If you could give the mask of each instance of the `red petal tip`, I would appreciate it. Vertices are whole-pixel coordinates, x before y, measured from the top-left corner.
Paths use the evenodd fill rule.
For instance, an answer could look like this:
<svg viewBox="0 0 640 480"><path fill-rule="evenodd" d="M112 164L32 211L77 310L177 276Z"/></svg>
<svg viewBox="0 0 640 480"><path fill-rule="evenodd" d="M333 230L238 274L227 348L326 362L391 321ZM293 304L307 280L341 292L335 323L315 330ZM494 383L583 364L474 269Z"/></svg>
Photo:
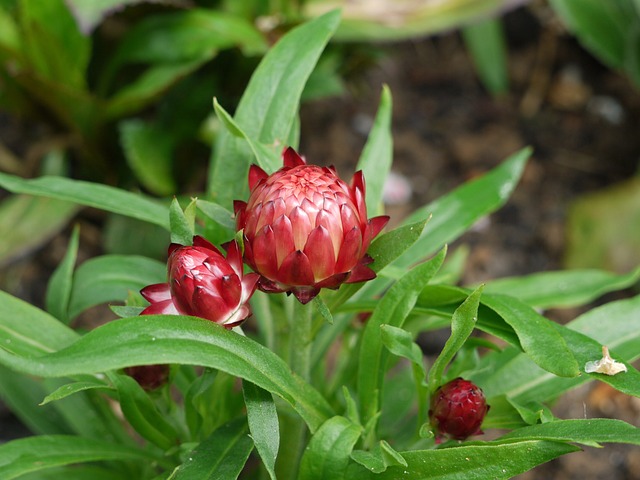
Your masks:
<svg viewBox="0 0 640 480"><path fill-rule="evenodd" d="M258 166L254 164L252 164L249 169L248 182L250 190L251 190L262 180L266 179L268 176L264 170Z"/></svg>
<svg viewBox="0 0 640 480"><path fill-rule="evenodd" d="M283 166L292 168L301 165L305 165L306 163L302 157L291 147L289 147L283 151Z"/></svg>
<svg viewBox="0 0 640 480"><path fill-rule="evenodd" d="M218 249L210 242L201 236L197 235L193 237L193 246L195 246L209 249L217 252L220 253Z"/></svg>

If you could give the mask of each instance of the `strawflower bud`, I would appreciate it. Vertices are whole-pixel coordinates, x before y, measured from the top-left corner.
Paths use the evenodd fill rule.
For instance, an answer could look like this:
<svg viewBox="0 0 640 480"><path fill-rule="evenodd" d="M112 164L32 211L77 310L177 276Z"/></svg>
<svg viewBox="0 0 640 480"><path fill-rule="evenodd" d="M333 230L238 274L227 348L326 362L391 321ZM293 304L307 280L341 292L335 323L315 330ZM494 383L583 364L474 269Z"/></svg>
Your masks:
<svg viewBox="0 0 640 480"><path fill-rule="evenodd" d="M471 382L459 377L436 389L431 399L431 406L429 412L430 421L438 436L448 436L454 439L463 440L470 436L482 433L480 427L489 408L486 403L482 390Z"/></svg>
<svg viewBox="0 0 640 480"><path fill-rule="evenodd" d="M238 200L234 203L237 230L243 230L245 262L260 275L259 288L266 292L292 292L301 303L307 303L317 295L321 288L337 288L343 283L361 282L375 278L375 273L367 266L372 260L366 253L371 241L385 227L389 217L383 216L367 219L364 178L361 171L356 172L350 185L339 178L334 168L309 165L290 147L283 152L283 167L270 175L254 164L249 170L250 196L247 203Z"/></svg>
<svg viewBox="0 0 640 480"><path fill-rule="evenodd" d="M124 373L133 378L144 390L149 391L156 390L165 384L169 378L170 366L166 364L155 364L153 365L144 365L128 367L124 369Z"/></svg>
<svg viewBox="0 0 640 480"><path fill-rule="evenodd" d="M194 236L193 246L184 246L172 243L169 248L168 271L168 282L148 286L141 290L142 296L152 304L140 314L178 314L195 316L207 319L229 328L238 325L251 315L249 299L255 290L259 276L255 273L243 274L242 256L236 241L230 242L227 247L226 259L217 248L200 236Z"/></svg>

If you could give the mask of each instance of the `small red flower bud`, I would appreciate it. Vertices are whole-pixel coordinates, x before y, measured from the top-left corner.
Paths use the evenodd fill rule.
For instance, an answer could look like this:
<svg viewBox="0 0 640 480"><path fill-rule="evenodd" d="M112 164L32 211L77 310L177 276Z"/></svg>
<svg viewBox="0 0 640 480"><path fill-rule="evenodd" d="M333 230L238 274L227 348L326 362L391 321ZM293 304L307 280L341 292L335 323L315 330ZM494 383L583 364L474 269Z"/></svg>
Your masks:
<svg viewBox="0 0 640 480"><path fill-rule="evenodd" d="M471 382L459 377L436 389L431 399L431 406L429 413L431 423L438 435L445 435L458 440L463 440L472 435L481 434L480 427L489 408L486 403L482 390Z"/></svg>
<svg viewBox="0 0 640 480"><path fill-rule="evenodd" d="M237 230L243 230L245 260L253 270L260 274L259 288L266 292L292 292L301 303L307 303L317 295L321 288L337 288L343 283L361 282L375 278L375 273L367 266L372 260L366 253L371 241L386 225L389 217L383 216L367 219L364 178L361 171L356 173L350 185L339 178L335 170L307 164L291 147L283 152L283 167L271 175L254 165L250 168L249 177L250 196L248 202L236 201L234 205Z"/></svg>
<svg viewBox="0 0 640 480"><path fill-rule="evenodd" d="M170 370L170 366L166 364L157 364L153 365L145 365L128 367L124 369L125 373L136 380L139 385L146 391L152 391L164 385L168 379Z"/></svg>
<svg viewBox="0 0 640 480"><path fill-rule="evenodd" d="M235 240L228 244L226 259L216 247L201 237L195 236L193 246L184 246L172 243L169 248L168 271L168 283L150 285L141 290L142 296L152 304L140 314L179 314L196 316L207 319L229 328L238 325L251 315L251 310L248 302L256 287L259 276L255 273L243 274L242 256Z"/></svg>

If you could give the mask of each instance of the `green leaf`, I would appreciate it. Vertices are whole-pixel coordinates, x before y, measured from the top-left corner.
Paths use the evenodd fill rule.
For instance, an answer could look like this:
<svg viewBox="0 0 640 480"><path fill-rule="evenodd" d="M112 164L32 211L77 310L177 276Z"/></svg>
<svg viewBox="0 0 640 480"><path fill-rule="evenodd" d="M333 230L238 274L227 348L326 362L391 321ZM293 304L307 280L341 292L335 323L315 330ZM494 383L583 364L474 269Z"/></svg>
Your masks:
<svg viewBox="0 0 640 480"><path fill-rule="evenodd" d="M195 212L197 200L193 198L189 205L183 210L175 196L169 208L169 212L171 229L171 242L182 245L192 245L195 229Z"/></svg>
<svg viewBox="0 0 640 480"><path fill-rule="evenodd" d="M375 479L380 480L396 480L401 478L412 479L464 480L509 479L538 465L549 461L563 454L579 451L578 447L564 443L539 440L525 440L517 442L504 444L487 442L483 444L432 450L421 450L401 452L408 466L391 466L382 473L375 474L354 463L348 471L348 479L353 480Z"/></svg>
<svg viewBox="0 0 640 480"><path fill-rule="evenodd" d="M139 111L154 101L180 80L189 75L202 65L206 59L188 61L150 67L134 81L129 83L110 97L106 105L104 114L109 119L113 120ZM168 149L169 145L164 145L164 149ZM166 151L161 153L166 156Z"/></svg>
<svg viewBox="0 0 640 480"><path fill-rule="evenodd" d="M568 390L595 378L607 383L619 390L634 396L640 396L640 372L629 366L628 372L612 376L597 374L585 374L572 378L558 377L540 368L524 354L519 354L517 350L509 348L500 353L491 353L483 358L482 373L474 375L474 380L481 384L487 397L503 394L509 395L520 402L535 401L543 402L553 399ZM640 295L633 298L610 303L589 311L564 327L557 325L556 329L563 337L572 351L582 369L587 361L592 361L601 358L601 345L608 346L614 359L632 361L640 356L637 347L640 336Z"/></svg>
<svg viewBox="0 0 640 480"><path fill-rule="evenodd" d="M331 325L333 324L333 317L331 312L321 296L316 296L313 301L313 306L314 304L315 309L328 324Z"/></svg>
<svg viewBox="0 0 640 480"><path fill-rule="evenodd" d="M400 328L411 311L420 292L442 265L446 254L446 247L431 260L415 267L404 277L393 285L380 301L367 322L362 338L359 356L359 360L357 377L358 381L358 395L360 402L363 422L365 423L375 416L379 403L378 399L383 383L387 356L382 343L380 325L384 323Z"/></svg>
<svg viewBox="0 0 640 480"><path fill-rule="evenodd" d="M330 479L334 480L346 479L345 472L349 462L349 456L360 435L362 428L342 416L335 416L325 422L311 439L302 458L300 467L299 478L314 480Z"/></svg>
<svg viewBox="0 0 640 480"><path fill-rule="evenodd" d="M366 181L367 190L366 199L367 210L370 216L382 214L382 196L384 184L392 164L393 152L393 141L391 132L392 99L390 90L387 85L384 85L377 114L366 144L357 165L356 170L362 170Z"/></svg>
<svg viewBox="0 0 640 480"><path fill-rule="evenodd" d="M278 152L272 147L270 147L258 141L254 141L251 137L247 135L226 110L218 103L217 98L214 97L213 102L214 109L216 114L227 130L230 134L237 138L245 140L252 151L256 164L266 171L271 172L277 170L281 162L280 152Z"/></svg>
<svg viewBox="0 0 640 480"><path fill-rule="evenodd" d="M43 384L43 380L20 374L13 371L4 366L0 365L0 375L2 379L0 383L0 397L15 416L32 432L36 434L69 434L73 433L65 420L52 405L40 406L39 404L48 391Z"/></svg>
<svg viewBox="0 0 640 480"><path fill-rule="evenodd" d="M300 97L305 84L326 44L336 28L339 21L339 11L332 11L294 29L281 38L265 56L254 73L238 105L234 119L247 135L255 141L270 145L282 144L288 139L296 120ZM247 145L226 132L222 132L216 145L210 170L208 191L215 201L226 208L230 208L232 200L247 198L248 188L246 181L251 158Z"/></svg>
<svg viewBox="0 0 640 480"><path fill-rule="evenodd" d="M111 301L123 301L130 290L137 291L148 285L166 281L166 264L161 262L144 257L131 255L105 255L90 259L81 264L75 272L73 286L69 308L69 318L73 319L82 312L90 307Z"/></svg>
<svg viewBox="0 0 640 480"><path fill-rule="evenodd" d="M52 354L36 357L21 357L24 348L20 348L13 354L0 348L0 362L20 371L46 377L57 377L102 372L137 365L164 363L173 364L200 365L221 370L249 381L283 398L299 413L313 432L327 419L333 415L332 409L318 392L311 386L292 373L288 365L277 355L251 339L237 334L206 320L182 316L146 315L127 319L115 320L93 330L68 347Z"/></svg>
<svg viewBox="0 0 640 480"><path fill-rule="evenodd" d="M596 418L592 419L581 419L559 420L520 428L500 437L500 441L516 439L528 439L553 440L580 443L592 446L597 446L601 443L620 443L640 445L640 428L622 421L614 419Z"/></svg>
<svg viewBox="0 0 640 480"><path fill-rule="evenodd" d="M425 229L421 237L393 264L398 266L406 267L429 255L446 243L454 240L480 218L493 211L505 203L514 189L522 173L527 160L531 154L531 148L525 148L511 156L501 165L485 175L477 179L466 183L460 187L436 200L432 203L417 210L404 220L404 225L431 217L429 228Z"/></svg>
<svg viewBox="0 0 640 480"><path fill-rule="evenodd" d="M122 480L123 470L113 469L109 470L108 467L101 467L89 464L85 465L75 465L53 468L19 477L23 480L58 480L62 479L67 480Z"/></svg>
<svg viewBox="0 0 640 480"><path fill-rule="evenodd" d="M124 416L132 427L144 438L162 449L167 450L178 443L178 433L166 419L166 415L160 412L144 390L133 378L126 375L114 374L112 373L108 375L118 392L119 404Z"/></svg>
<svg viewBox="0 0 640 480"><path fill-rule="evenodd" d="M607 64L615 68L621 68L623 64L626 44L626 35L630 26L637 16L634 16L631 8L626 8L626 2L601 2L597 0L582 0L578 2L574 0L551 0L550 3L556 13L584 46Z"/></svg>
<svg viewBox="0 0 640 480"><path fill-rule="evenodd" d="M78 338L78 334L52 316L37 308L4 292L0 291L0 346L7 351L17 355L32 356L51 352L69 345Z"/></svg>
<svg viewBox="0 0 640 480"><path fill-rule="evenodd" d="M171 135L167 135L153 124L137 119L123 121L119 124L120 140L128 164L142 185L150 191L160 196L169 195L176 191L176 185L172 173L172 155L175 143Z"/></svg>
<svg viewBox="0 0 640 480"><path fill-rule="evenodd" d="M568 346L565 338L557 331L556 324L548 320L523 303L513 298L502 295L483 295L483 303L500 315L501 318L515 330L522 348L532 359L537 364L548 371L562 377L574 377L581 374L573 350Z"/></svg>
<svg viewBox="0 0 640 480"><path fill-rule="evenodd" d="M208 480L227 479L232 480L238 478L253 448L253 442L247 432L245 419L241 418L220 427L207 439L201 443L188 455L188 459L167 480Z"/></svg>
<svg viewBox="0 0 640 480"><path fill-rule="evenodd" d="M45 2L37 0L21 0L19 14L22 31L22 49L28 61L29 66L37 75L73 90L86 90L86 72L90 58L91 50L91 38L80 33L70 12L63 0L52 0ZM55 92L48 92L49 95L55 95Z"/></svg>
<svg viewBox="0 0 640 480"><path fill-rule="evenodd" d="M403 329L384 324L381 325L381 339L385 347L393 354L409 360L420 369L422 373L421 377L424 379L426 375L422 351L418 344L413 341L413 337L411 333Z"/></svg>
<svg viewBox="0 0 640 480"><path fill-rule="evenodd" d="M229 231L230 236L234 234L236 226L233 213L216 203L199 199L198 198L197 206L198 210L204 214L207 218L212 220L219 225Z"/></svg>
<svg viewBox="0 0 640 480"><path fill-rule="evenodd" d="M13 195L3 200L0 204L0 237L2 241L0 245L0 263L4 264L47 243L51 237L63 229L78 210L77 206L66 201L43 198L36 198L24 195Z"/></svg>
<svg viewBox="0 0 640 480"><path fill-rule="evenodd" d="M19 439L0 445L0 475L3 480L11 480L25 474L55 467L77 463L96 461L122 461L129 460L150 462L154 460L153 456L146 452L128 445L120 445L83 437L56 435L43 435Z"/></svg>
<svg viewBox="0 0 640 480"><path fill-rule="evenodd" d="M64 177L46 176L28 180L16 176L0 173L0 186L12 192L58 199L96 208L142 220L161 226L169 230L168 214L165 207L153 200L144 196L105 185L83 181L69 179Z"/></svg>
<svg viewBox="0 0 640 480"><path fill-rule="evenodd" d="M72 289L73 276L79 243L79 225L76 225L71 235L66 254L54 272L49 281L47 288L45 302L47 311L64 323L69 323L68 310Z"/></svg>
<svg viewBox="0 0 640 480"><path fill-rule="evenodd" d="M501 19L497 18L492 18L464 27L462 32L466 47L472 58L477 72L485 87L493 95L501 94L507 92L509 85L507 65L507 49Z"/></svg>
<svg viewBox="0 0 640 480"><path fill-rule="evenodd" d="M533 307L546 309L547 308L570 307L582 305L598 298L603 294L633 286L640 278L640 268L625 275L620 275L600 270L568 270L536 273L521 277L507 277L488 282L485 288L485 293L497 293L512 296Z"/></svg>
<svg viewBox="0 0 640 480"><path fill-rule="evenodd" d="M276 480L275 471L275 465L280 441L278 417L276 407L271 393L249 382L243 381L243 388L245 403L247 410L247 418L251 437L269 475L272 480Z"/></svg>
<svg viewBox="0 0 640 480"><path fill-rule="evenodd" d="M45 397L39 405L45 405L50 402L56 401L62 399L79 392L83 391L96 389L107 390L113 390L113 388L100 381L97 380L93 381L80 381L64 385Z"/></svg>
<svg viewBox="0 0 640 480"><path fill-rule="evenodd" d="M451 324L451 334L444 346L441 352L429 370L428 381L430 392L434 392L438 387L442 385L442 377L446 367L453 359L456 354L462 347L473 331L477 322L478 308L483 289L482 286L477 289L457 308L452 317Z"/></svg>
<svg viewBox="0 0 640 480"><path fill-rule="evenodd" d="M218 51L238 45L242 46L248 55L260 53L266 49L266 42L263 36L253 24L239 16L218 10L197 8L147 16L140 21L129 31L120 44L116 53L117 63L172 63L213 58Z"/></svg>
<svg viewBox="0 0 640 480"><path fill-rule="evenodd" d="M386 471L389 466L396 466L407 467L408 465L402 454L397 452L385 441L381 441L370 451L357 450L351 453L351 458L358 463L374 473L381 473Z"/></svg>

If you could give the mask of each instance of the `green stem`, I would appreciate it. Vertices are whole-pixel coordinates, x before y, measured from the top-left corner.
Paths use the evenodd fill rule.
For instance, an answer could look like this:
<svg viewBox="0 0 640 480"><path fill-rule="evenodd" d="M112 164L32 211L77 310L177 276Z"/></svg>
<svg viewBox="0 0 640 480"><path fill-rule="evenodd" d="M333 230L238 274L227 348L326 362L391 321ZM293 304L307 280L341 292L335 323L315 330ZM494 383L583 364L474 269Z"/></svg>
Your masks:
<svg viewBox="0 0 640 480"><path fill-rule="evenodd" d="M306 381L310 379L312 327L313 325L313 308L311 303L304 305L296 301L293 310L293 316L291 319L290 340L290 365L293 371Z"/></svg>
<svg viewBox="0 0 640 480"><path fill-rule="evenodd" d="M289 364L292 370L305 381L310 381L311 365L311 349L313 310L312 304L302 305L298 301L294 301L290 323L289 348ZM293 480L297 478L300 460L306 446L308 430L302 418L295 414L282 420L280 439L286 440L286 445L281 445L281 454L278 459L277 470L277 478L284 480Z"/></svg>

